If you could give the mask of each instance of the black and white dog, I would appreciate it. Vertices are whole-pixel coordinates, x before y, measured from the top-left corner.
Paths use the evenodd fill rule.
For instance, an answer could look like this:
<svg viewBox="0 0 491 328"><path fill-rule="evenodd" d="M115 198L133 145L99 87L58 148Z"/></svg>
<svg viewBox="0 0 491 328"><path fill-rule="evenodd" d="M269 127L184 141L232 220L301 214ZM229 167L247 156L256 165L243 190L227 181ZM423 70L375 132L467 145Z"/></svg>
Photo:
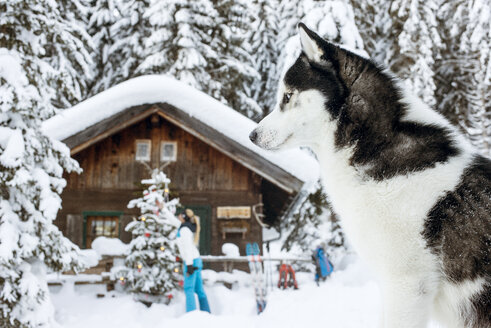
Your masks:
<svg viewBox="0 0 491 328"><path fill-rule="evenodd" d="M274 111L262 120L250 135L250 139L261 148L273 150L301 146L311 147L320 162L323 182L334 209L339 215L346 233L356 251L365 259L380 279L384 300L384 309L380 325L385 328L426 327L430 317L437 319L448 327L491 327L491 161L475 153L463 136L440 115L406 91L396 79L371 61L329 43L303 25L299 24L302 53L286 73L279 87L279 101Z"/></svg>

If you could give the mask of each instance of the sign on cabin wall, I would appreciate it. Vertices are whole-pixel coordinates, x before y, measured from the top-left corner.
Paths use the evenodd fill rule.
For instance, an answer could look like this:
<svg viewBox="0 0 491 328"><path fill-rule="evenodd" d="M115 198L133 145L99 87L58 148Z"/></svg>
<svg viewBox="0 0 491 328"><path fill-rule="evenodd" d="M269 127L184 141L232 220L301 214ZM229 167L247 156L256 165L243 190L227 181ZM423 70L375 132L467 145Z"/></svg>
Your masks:
<svg viewBox="0 0 491 328"><path fill-rule="evenodd" d="M251 210L250 206L221 206L217 207L217 218L220 219L250 219L251 215Z"/></svg>

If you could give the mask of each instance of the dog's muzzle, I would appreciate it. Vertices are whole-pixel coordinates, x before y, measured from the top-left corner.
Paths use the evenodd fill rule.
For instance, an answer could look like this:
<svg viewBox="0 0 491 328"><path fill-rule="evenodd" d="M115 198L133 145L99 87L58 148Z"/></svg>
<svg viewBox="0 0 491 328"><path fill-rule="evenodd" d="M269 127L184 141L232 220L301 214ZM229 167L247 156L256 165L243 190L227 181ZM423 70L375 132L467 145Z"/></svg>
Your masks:
<svg viewBox="0 0 491 328"><path fill-rule="evenodd" d="M254 129L249 135L249 139L254 143L256 143L256 142L258 135L257 131Z"/></svg>

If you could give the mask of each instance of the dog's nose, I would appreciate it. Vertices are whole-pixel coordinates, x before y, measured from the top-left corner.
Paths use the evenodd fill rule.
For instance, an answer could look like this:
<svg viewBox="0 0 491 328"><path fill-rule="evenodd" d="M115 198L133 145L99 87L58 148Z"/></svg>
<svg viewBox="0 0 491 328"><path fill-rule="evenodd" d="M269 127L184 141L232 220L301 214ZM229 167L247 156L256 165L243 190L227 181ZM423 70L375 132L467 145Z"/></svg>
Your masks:
<svg viewBox="0 0 491 328"><path fill-rule="evenodd" d="M257 134L256 130L254 130L250 133L249 137L252 142L255 142L257 139L258 134Z"/></svg>

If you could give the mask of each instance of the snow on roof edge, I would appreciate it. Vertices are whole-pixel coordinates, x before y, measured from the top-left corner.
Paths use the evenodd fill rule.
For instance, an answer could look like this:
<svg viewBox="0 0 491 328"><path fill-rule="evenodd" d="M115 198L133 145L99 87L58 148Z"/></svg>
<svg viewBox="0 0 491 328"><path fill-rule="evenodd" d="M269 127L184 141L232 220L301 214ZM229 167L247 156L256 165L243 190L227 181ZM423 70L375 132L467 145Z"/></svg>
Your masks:
<svg viewBox="0 0 491 328"><path fill-rule="evenodd" d="M308 153L299 149L293 149L276 152L266 151L253 144L248 137L250 131L256 126L255 122L206 94L169 76L161 75L145 75L128 80L110 88L72 107L61 112L43 123L42 129L48 135L58 140L63 140L82 131L87 128L130 107L145 104L164 102L174 106L218 131L305 182L317 180L319 176L319 169L317 161Z"/></svg>

